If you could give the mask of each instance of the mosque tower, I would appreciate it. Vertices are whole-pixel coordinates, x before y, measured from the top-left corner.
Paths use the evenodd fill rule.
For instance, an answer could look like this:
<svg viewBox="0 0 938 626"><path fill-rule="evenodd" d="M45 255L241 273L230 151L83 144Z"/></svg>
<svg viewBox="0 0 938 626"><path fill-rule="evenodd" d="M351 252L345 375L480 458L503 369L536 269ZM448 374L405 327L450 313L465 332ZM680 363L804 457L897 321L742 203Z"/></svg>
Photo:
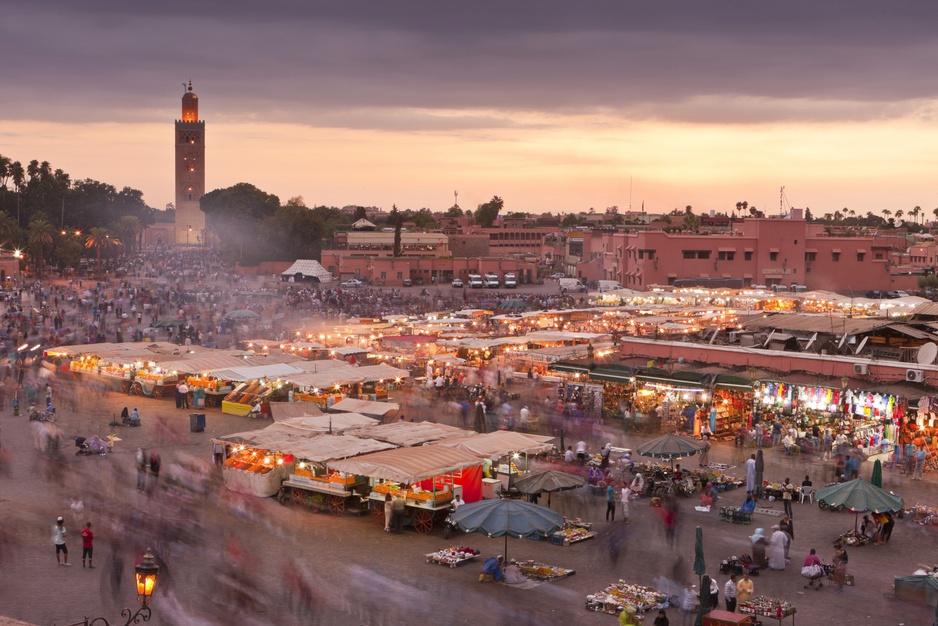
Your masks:
<svg viewBox="0 0 938 626"><path fill-rule="evenodd" d="M198 97L193 91L191 79L182 98L182 119L175 122L175 244L194 245L201 243L205 235L205 214L201 211L199 200L205 193L205 123L199 120L198 111Z"/></svg>

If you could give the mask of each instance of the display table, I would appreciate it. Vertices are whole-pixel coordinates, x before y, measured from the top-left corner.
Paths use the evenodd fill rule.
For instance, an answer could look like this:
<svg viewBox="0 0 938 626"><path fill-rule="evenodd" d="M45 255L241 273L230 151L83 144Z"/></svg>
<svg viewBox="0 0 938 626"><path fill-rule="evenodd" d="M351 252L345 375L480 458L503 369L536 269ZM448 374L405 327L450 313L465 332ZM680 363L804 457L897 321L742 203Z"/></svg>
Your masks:
<svg viewBox="0 0 938 626"><path fill-rule="evenodd" d="M609 613L615 615L621 611L627 605L633 606L640 617L649 611L655 611L668 608L669 604L667 596L652 588L639 585L629 584L620 579L617 583L613 583L601 592L587 596L586 605L586 610Z"/></svg>
<svg viewBox="0 0 938 626"><path fill-rule="evenodd" d="M596 533L591 531L592 525L591 523L582 522L579 518L571 520L565 518L562 528L553 535L551 540L554 545L560 545L566 547L576 543L590 539L595 537Z"/></svg>
<svg viewBox="0 0 938 626"><path fill-rule="evenodd" d="M425 554L426 562L442 565L446 565L452 568L477 558L481 553L473 548L461 546L452 546L434 553Z"/></svg>
<svg viewBox="0 0 938 626"><path fill-rule="evenodd" d="M745 614L768 618L777 621L780 626L787 617L792 617L791 622L793 626L795 622L794 617L797 609L789 602L764 596L755 596L748 601L738 605L737 610L740 614Z"/></svg>
<svg viewBox="0 0 938 626"><path fill-rule="evenodd" d="M753 626L756 622L754 616L720 610L714 610L703 617L702 626Z"/></svg>
<svg viewBox="0 0 938 626"><path fill-rule="evenodd" d="M522 574L531 579L541 581L553 581L562 579L575 574L575 570L552 566L531 560L519 561L517 564Z"/></svg>

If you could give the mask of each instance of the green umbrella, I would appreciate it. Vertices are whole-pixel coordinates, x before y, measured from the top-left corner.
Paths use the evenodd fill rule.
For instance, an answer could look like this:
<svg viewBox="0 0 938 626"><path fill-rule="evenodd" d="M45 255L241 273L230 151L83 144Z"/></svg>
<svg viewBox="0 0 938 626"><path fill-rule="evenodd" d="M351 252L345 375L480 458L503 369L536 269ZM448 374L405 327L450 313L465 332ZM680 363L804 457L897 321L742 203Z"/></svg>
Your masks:
<svg viewBox="0 0 938 626"><path fill-rule="evenodd" d="M241 310L235 310L228 313L225 317L229 320L258 319L260 315L253 311L243 309Z"/></svg>
<svg viewBox="0 0 938 626"><path fill-rule="evenodd" d="M882 465L881 460L877 459L874 464L871 476L870 483L877 487L882 488Z"/></svg>
<svg viewBox="0 0 938 626"><path fill-rule="evenodd" d="M513 486L520 492L524 494L533 494L548 493L548 506L550 506L550 493L562 491L576 489L585 485L587 481L582 477L564 472L552 470L529 472L521 478L516 480Z"/></svg>
<svg viewBox="0 0 938 626"><path fill-rule="evenodd" d="M695 626L702 626L703 622L703 617L711 612L712 608L711 606L710 577L704 574L699 591L699 608L695 623Z"/></svg>
<svg viewBox="0 0 938 626"><path fill-rule="evenodd" d="M643 444L637 448L637 453L642 456L647 456L657 458L663 458L671 460L672 465L675 458L678 458L695 455L701 452L706 448L707 445L690 438L672 434L668 434Z"/></svg>
<svg viewBox="0 0 938 626"><path fill-rule="evenodd" d="M706 573L706 567L703 549L703 535L701 527L696 526L695 557L693 568L694 573L701 577Z"/></svg>
<svg viewBox="0 0 938 626"><path fill-rule="evenodd" d="M896 512L902 509L904 505L904 501L902 497L858 478L854 480L825 487L817 491L816 497L819 502L823 502L831 507L844 506L856 512L855 529L859 512L871 511L875 513L890 512Z"/></svg>
<svg viewBox="0 0 938 626"><path fill-rule="evenodd" d="M546 538L553 534L563 526L564 518L549 508L519 500L498 499L494 500L484 500L460 506L451 516L452 521L465 532L478 532L489 537L505 536L505 558L507 559L508 536L527 537L534 535Z"/></svg>

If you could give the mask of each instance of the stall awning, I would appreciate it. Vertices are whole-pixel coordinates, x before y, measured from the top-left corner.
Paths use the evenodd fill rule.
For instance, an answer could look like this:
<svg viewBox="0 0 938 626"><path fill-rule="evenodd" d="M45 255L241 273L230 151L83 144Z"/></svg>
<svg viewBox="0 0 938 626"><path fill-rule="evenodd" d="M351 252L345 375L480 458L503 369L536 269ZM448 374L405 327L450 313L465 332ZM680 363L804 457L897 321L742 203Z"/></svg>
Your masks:
<svg viewBox="0 0 938 626"><path fill-rule="evenodd" d="M211 372L212 375L220 379L238 381L238 382L266 378L282 378L288 375L302 374L303 371L286 364L277 363L268 365L241 367L222 370Z"/></svg>
<svg viewBox="0 0 938 626"><path fill-rule="evenodd" d="M481 457L494 459L514 453L536 454L549 451L553 446L554 437L521 433L504 430L500 430L489 433L479 434L471 434L465 437L448 439L440 442L436 445L456 448Z"/></svg>
<svg viewBox="0 0 938 626"><path fill-rule="evenodd" d="M392 422L394 423L375 425L361 428L349 433L358 436L386 441L402 446L415 446L448 438L463 436L468 432L466 430L447 425L430 422Z"/></svg>
<svg viewBox="0 0 938 626"><path fill-rule="evenodd" d="M345 398L329 407L329 411L358 413L366 415L383 416L391 412L399 410L400 405L396 403L382 402L374 402L365 400L350 398Z"/></svg>
<svg viewBox="0 0 938 626"><path fill-rule="evenodd" d="M409 484L414 483L482 464L482 459L474 454L453 448L439 445L428 445L416 447L401 448L363 455L355 458L330 462L329 467L336 470L357 475Z"/></svg>
<svg viewBox="0 0 938 626"><path fill-rule="evenodd" d="M608 365L602 365L598 366L591 371L589 376L590 380L594 380L617 383L630 383L635 373L635 368L613 364Z"/></svg>
<svg viewBox="0 0 938 626"><path fill-rule="evenodd" d="M589 372L589 368L587 364L583 363L576 363L561 361L548 364L548 370L553 371L559 371L563 372L585 374Z"/></svg>
<svg viewBox="0 0 938 626"><path fill-rule="evenodd" d="M709 387L708 375L691 372L676 372L670 373L665 370L654 368L649 368L638 371L635 375L636 380L648 383L661 384L684 388L704 388Z"/></svg>
<svg viewBox="0 0 938 626"><path fill-rule="evenodd" d="M752 382L748 379L727 374L717 374L714 384L714 388L736 390L752 391Z"/></svg>

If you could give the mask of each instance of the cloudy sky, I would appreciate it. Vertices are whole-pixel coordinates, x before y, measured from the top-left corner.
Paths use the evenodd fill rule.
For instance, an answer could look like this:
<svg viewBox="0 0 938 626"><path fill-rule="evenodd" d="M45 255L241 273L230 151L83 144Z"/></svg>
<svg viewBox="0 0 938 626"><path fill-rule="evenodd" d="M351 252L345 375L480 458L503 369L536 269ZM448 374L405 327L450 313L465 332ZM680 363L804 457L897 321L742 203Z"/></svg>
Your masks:
<svg viewBox="0 0 938 626"><path fill-rule="evenodd" d="M160 207L173 200L173 120L179 117L183 82L192 79L207 133L207 183L209 190L245 181L286 199L299 194L310 204L448 208L457 189L461 206L472 207L498 194L512 211L572 211L616 205L655 212L691 205L697 210L728 210L741 201L777 212L781 185L790 203L818 214L848 207L859 212L938 207L938 4L929 2L805 1L642 2L618 0L592 2L479 0L471 3L427 1L202 0L146 2L119 0L32 0L5 4L0 13L0 53L5 60L0 95L0 153L20 161L47 160L74 176L141 188L149 205Z"/></svg>

